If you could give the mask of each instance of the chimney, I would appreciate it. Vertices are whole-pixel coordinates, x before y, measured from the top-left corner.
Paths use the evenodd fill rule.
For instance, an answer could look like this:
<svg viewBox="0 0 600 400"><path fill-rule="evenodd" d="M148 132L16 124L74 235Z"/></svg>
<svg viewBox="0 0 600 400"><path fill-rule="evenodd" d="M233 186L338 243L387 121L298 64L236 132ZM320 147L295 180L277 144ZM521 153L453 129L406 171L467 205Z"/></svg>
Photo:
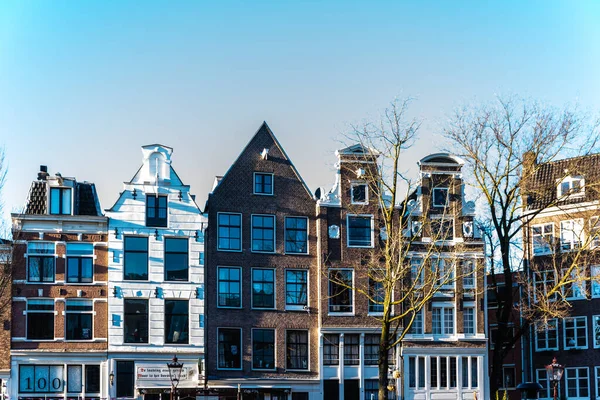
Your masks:
<svg viewBox="0 0 600 400"><path fill-rule="evenodd" d="M40 165L40 172L38 172L38 176L37 179L42 181L46 180L48 176L47 167L46 165Z"/></svg>

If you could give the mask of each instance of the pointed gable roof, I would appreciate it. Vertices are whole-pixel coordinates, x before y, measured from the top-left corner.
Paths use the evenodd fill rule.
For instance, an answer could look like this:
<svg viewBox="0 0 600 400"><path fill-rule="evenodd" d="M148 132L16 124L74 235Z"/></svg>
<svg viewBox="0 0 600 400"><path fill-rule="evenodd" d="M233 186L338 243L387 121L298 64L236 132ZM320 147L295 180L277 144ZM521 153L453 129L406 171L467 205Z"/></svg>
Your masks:
<svg viewBox="0 0 600 400"><path fill-rule="evenodd" d="M306 191L307 195L312 199L314 196L299 173L295 166L266 122L264 120L259 128L236 159L231 165L223 177L218 180L218 184L214 188L213 193L218 191L221 186L221 184L227 180L232 170L241 160L255 141L264 139L266 137L276 146L281 153L284 159L288 162L291 169Z"/></svg>

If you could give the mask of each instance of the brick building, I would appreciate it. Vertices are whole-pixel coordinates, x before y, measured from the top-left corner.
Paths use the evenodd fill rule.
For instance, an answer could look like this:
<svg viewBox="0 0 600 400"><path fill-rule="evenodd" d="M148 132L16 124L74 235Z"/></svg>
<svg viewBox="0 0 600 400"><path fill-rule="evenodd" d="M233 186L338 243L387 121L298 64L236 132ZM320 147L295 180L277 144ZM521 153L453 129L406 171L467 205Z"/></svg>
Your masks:
<svg viewBox="0 0 600 400"><path fill-rule="evenodd" d="M197 388L203 388L204 338L204 230L207 221L197 205L188 185L184 184L173 168L171 158L173 149L164 145L153 144L142 147L142 165L132 178L127 182L115 203L106 213L109 218L109 247L108 348L109 370L113 380L109 387L110 397L156 399L169 395L171 384L167 364L175 354L184 365L178 388L179 396L195 396Z"/></svg>
<svg viewBox="0 0 600 400"><path fill-rule="evenodd" d="M600 259L595 253L600 243L600 214L598 185L600 181L600 154L579 157L541 164L529 159L524 167L533 168L534 172L523 193L526 212L539 212L524 228L524 242L528 263L532 267L530 273L535 291L531 297L534 302L539 291L543 291L558 279L573 279L573 283L567 285L553 297L570 303L569 317L562 319L549 319L541 326L532 328L530 342L525 355L531 359L530 377L541 384L544 388L540 394L541 399L552 399L552 393L544 367L551 363L553 356L566 367L559 389L559 398L574 399L600 398L600 365L598 351L600 347L600 284L597 280L600 275ZM568 275L564 270L570 266L574 254L579 258L578 266ZM593 282L581 282L578 277L593 277Z"/></svg>
<svg viewBox="0 0 600 400"><path fill-rule="evenodd" d="M108 375L106 365L107 337L107 287L108 273L107 242L107 220L102 214L94 184L56 175L50 176L43 165L37 179L32 183L24 213L12 214L14 248L13 257L13 296L12 300L11 377L7 390L11 399L47 398L64 399L81 396L90 399L107 398Z"/></svg>
<svg viewBox="0 0 600 400"><path fill-rule="evenodd" d="M11 334L10 330L11 322L12 294L12 260L13 250L12 241L0 238L0 337L0 395L7 396L7 383L10 378L10 365L11 359L10 355L11 339Z"/></svg>
<svg viewBox="0 0 600 400"><path fill-rule="evenodd" d="M446 154L434 154L420 160L420 183L409 199L408 215L402 217L420 221L417 229L408 234L411 238L411 261L432 263L426 270L438 274L441 268L449 270L448 274L458 273L458 266L471 268L475 273L453 281L435 296L428 307L421 310L410 332L392 357L389 376L396 396L407 399L437 398L442 399L472 399L474 395L487 396L485 384L487 361L482 267L483 263L483 243L473 227L474 203L464 201L461 167L464 163L459 158ZM364 262L388 235L380 229L379 199L371 193L373 183L365 179L377 171L377 155L359 144L335 152L338 158L336 182L331 191L323 195L318 202L319 223L320 265L324 272L320 276L321 373L324 399L359 400L377 398L378 385L378 354L381 324L375 318L382 313L381 306L360 294L357 288L367 292L373 286ZM443 240L432 234L434 225L446 232ZM436 260L427 258L428 246L435 246ZM403 378L394 379L394 369ZM335 282L346 281L346 286Z"/></svg>
<svg viewBox="0 0 600 400"><path fill-rule="evenodd" d="M317 225L315 215L315 199L291 161L267 124L263 123L224 176L217 179L207 202L209 225L206 242L207 262L206 273L207 291L207 370L211 392L220 394L222 399L235 399L239 394L245 399L290 399L297 400L322 399L319 386L318 293L316 289L319 278L317 259Z"/></svg>

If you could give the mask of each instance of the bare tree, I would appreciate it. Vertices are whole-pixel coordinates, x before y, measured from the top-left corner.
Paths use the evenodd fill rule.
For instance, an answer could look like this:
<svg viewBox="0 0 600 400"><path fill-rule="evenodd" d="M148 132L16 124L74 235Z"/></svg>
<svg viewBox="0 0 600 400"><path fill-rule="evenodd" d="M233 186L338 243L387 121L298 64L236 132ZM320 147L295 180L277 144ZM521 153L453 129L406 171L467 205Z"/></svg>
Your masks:
<svg viewBox="0 0 600 400"><path fill-rule="evenodd" d="M476 276L477 265L461 265L456 257L441 256L447 249L442 245L452 233L444 218L433 221L429 220L426 212L414 212L419 205L415 190L417 184L406 177L402 170L402 159L415 140L421 125L420 121L408 118L407 114L411 99L395 100L384 113L380 121L352 127L345 140L361 144L375 161L370 168L366 166L362 178L368 183L370 199L374 199L377 204L375 224L379 229L379 240L374 249L362 259L359 279L353 284L326 270L328 280L344 290L352 290L368 299L370 304L377 306L381 313L376 319L381 329L378 358L379 399L387 399L389 390L390 350L400 347L419 314L435 295L467 276ZM449 207L443 212L454 215L463 211ZM452 193L460 193L460 184L450 189ZM431 238L429 244L421 242L422 235ZM457 254L462 250L459 244L451 250ZM421 204L423 210L429 210L430 204Z"/></svg>
<svg viewBox="0 0 600 400"><path fill-rule="evenodd" d="M597 136L582 133L585 127L583 119L572 109L558 110L513 97L499 98L492 104L468 106L457 111L451 118L445 130L445 135L451 141L454 151L468 162L469 182L480 196L483 212L481 219L484 223L489 252L490 289L497 299L498 306L496 313L498 328L496 340L492 355L490 374L490 390L493 397L502 384L502 362L515 342L528 331L531 325L545 318L564 315L569 308L562 293L575 283L584 280L590 280L590 274L580 273L578 268L584 255L583 251L574 251L567 257L551 257L553 261L537 265L525 263L529 248L524 246L531 242L524 227L550 207L559 207L562 199L555 196L546 196L548 191L556 190L556 182L542 187L533 184L541 166L563 156L576 145L578 155L587 154L594 147ZM512 289L516 270L525 270L518 282L524 286L523 297L517 307L524 311L521 324L515 327L514 335L509 328L515 309L515 293ZM499 290L500 285L495 278L498 273L502 275L506 290ZM548 268L553 271L552 279L545 279ZM534 197L537 203L534 208L528 203ZM545 281L536 287L533 282Z"/></svg>

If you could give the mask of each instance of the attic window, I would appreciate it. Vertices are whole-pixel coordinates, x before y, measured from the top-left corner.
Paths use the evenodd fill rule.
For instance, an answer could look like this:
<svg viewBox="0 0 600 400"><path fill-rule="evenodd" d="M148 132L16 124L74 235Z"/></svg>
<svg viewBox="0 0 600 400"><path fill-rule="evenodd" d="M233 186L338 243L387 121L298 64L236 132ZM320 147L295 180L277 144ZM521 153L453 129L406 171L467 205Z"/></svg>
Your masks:
<svg viewBox="0 0 600 400"><path fill-rule="evenodd" d="M578 197L584 195L585 187L585 179L581 176L568 176L563 179L559 184L557 188L557 193L558 197Z"/></svg>

